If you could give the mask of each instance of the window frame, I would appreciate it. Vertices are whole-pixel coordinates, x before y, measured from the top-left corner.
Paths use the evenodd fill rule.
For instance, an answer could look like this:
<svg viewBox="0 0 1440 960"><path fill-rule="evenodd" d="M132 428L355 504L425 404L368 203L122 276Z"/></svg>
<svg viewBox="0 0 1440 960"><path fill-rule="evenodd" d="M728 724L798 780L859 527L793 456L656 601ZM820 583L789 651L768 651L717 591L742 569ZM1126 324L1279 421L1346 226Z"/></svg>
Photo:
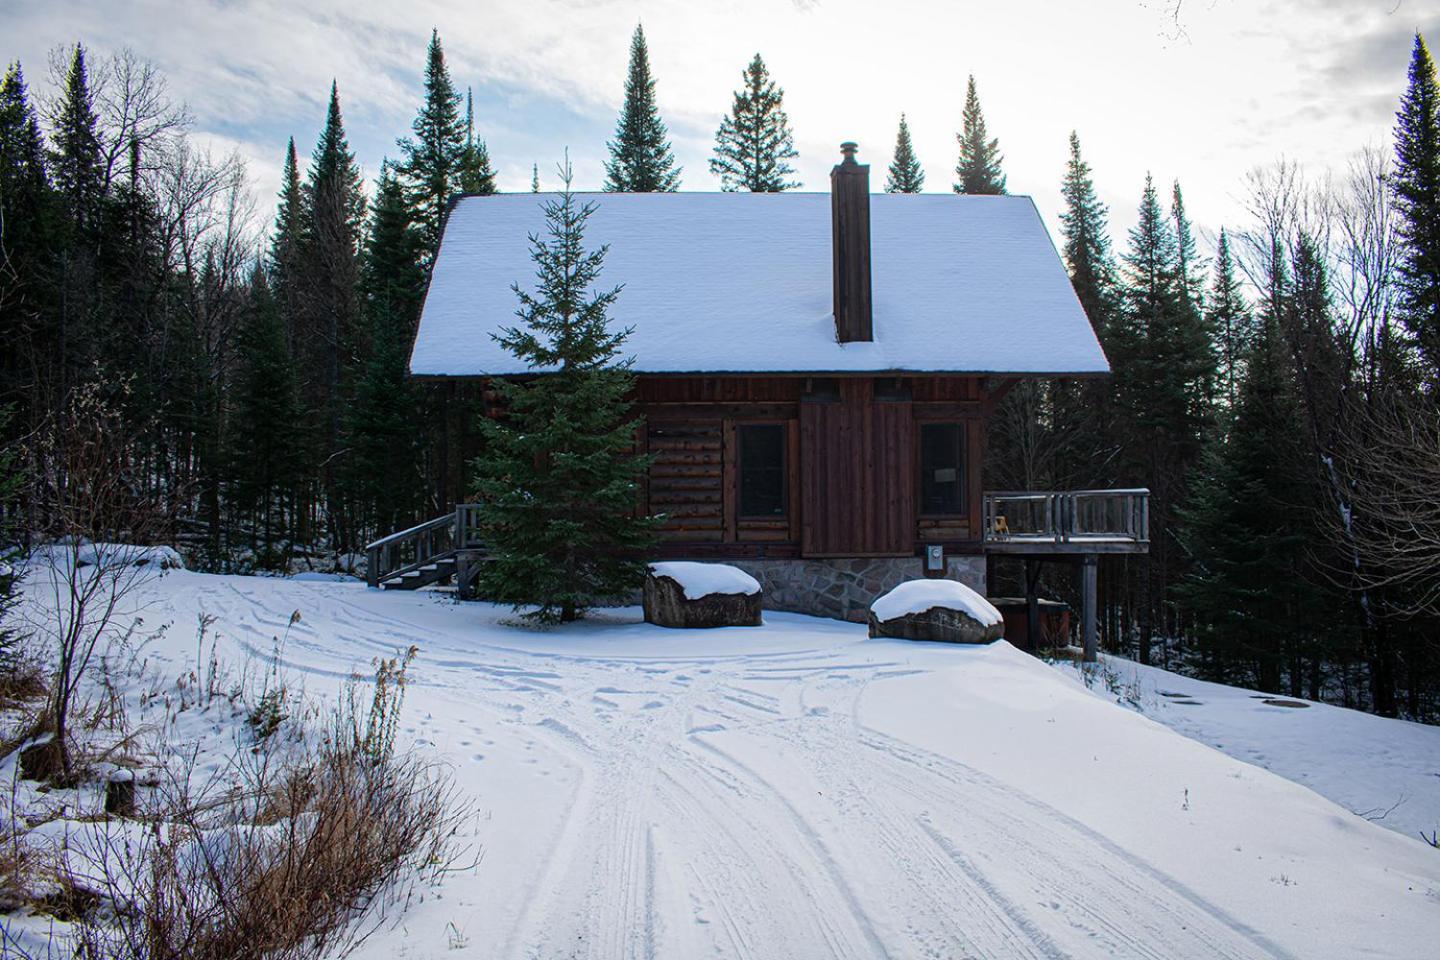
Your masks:
<svg viewBox="0 0 1440 960"><path fill-rule="evenodd" d="M746 420L734 422L735 450L735 517L738 522L749 521L790 521L793 511L793 493L790 475L790 427L787 420ZM776 513L746 513L744 509L745 465L743 433L746 428L770 428L777 431L779 438L779 456L778 471L780 486L781 512Z"/></svg>
<svg viewBox="0 0 1440 960"><path fill-rule="evenodd" d="M916 516L921 519L942 518L968 518L971 514L971 480L969 473L971 456L970 443L971 420L960 418L917 419L916 424L915 448ZM927 508L925 493L926 485L924 455L925 451L924 432L927 428L949 428L958 431L958 462L956 466L959 487L957 498L959 510L954 511L935 511Z"/></svg>

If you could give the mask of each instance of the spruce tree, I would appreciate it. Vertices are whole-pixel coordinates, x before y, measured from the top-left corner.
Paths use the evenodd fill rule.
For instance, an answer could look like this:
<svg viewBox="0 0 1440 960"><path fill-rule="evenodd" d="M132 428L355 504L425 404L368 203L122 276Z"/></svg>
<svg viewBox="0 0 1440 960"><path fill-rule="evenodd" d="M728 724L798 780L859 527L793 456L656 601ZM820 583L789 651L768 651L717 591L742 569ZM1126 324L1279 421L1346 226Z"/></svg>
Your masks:
<svg viewBox="0 0 1440 960"><path fill-rule="evenodd" d="M1248 352L1252 335L1252 321L1237 273L1226 231L1222 228L1218 240L1213 278L1208 305L1208 324L1215 341L1214 352L1218 361L1218 388L1227 408L1234 410L1238 397L1238 388L1243 370L1243 358Z"/></svg>
<svg viewBox="0 0 1440 960"><path fill-rule="evenodd" d="M1418 346L1436 383L1440 385L1440 89L1435 66L1423 37L1417 33L1410 64L1407 90L1400 103L1395 129L1396 162L1391 184L1400 217L1399 231L1404 243L1404 254L1398 267L1402 319Z"/></svg>
<svg viewBox="0 0 1440 960"><path fill-rule="evenodd" d="M305 188L308 210L301 260L305 298L301 361L313 377L310 404L323 422L316 462L324 465L332 546L342 552L354 546L353 529L338 497L335 457L339 453L343 413L350 387L351 362L364 340L359 307L359 250L365 205L360 171L347 142L337 87L333 82L326 124L313 155Z"/></svg>
<svg viewBox="0 0 1440 960"><path fill-rule="evenodd" d="M362 512L362 527L376 533L401 529L419 520L421 480L418 420L419 400L407 369L408 353L414 334L425 284L419 236L411 223L403 189L387 165L382 170L375 194L365 248L362 283L365 310L370 333L370 354L360 373L346 423L348 455L345 472L348 490Z"/></svg>
<svg viewBox="0 0 1440 960"><path fill-rule="evenodd" d="M796 172L787 161L797 157L787 115L783 108L783 91L771 79L761 56L758 52L744 71L742 88L735 92L731 112L722 121L716 135L715 156L709 160L710 171L720 179L724 191L779 192L800 186L800 182L789 178Z"/></svg>
<svg viewBox="0 0 1440 960"><path fill-rule="evenodd" d="M250 530L250 545L256 567L286 570L296 529L296 493L305 472L305 416L299 392L299 378L284 323L263 271L254 271L239 346L240 363L231 395L229 446L230 503L244 514Z"/></svg>
<svg viewBox="0 0 1440 960"><path fill-rule="evenodd" d="M1152 178L1147 177L1137 224L1130 233L1130 248L1125 257L1126 279L1124 306L1113 323L1106 347L1112 364L1117 420L1115 428L1123 450L1121 482L1151 486L1151 556L1142 570L1138 653L1142 662L1149 662L1151 641L1157 630L1168 636L1177 628L1169 593L1177 575L1183 571L1185 552L1176 538L1175 510L1186 501L1191 473L1207 435L1212 360L1202 324L1184 296L1180 275L1180 257L1173 219L1163 212Z"/></svg>
<svg viewBox="0 0 1440 960"><path fill-rule="evenodd" d="M911 135L905 115L901 114L893 159L889 168L885 189L886 193L918 193L922 191L925 177L923 170L915 154Z"/></svg>
<svg viewBox="0 0 1440 960"><path fill-rule="evenodd" d="M299 351L305 295L302 257L308 229L307 222L308 208L299 170L297 153L293 136L288 141L274 230L268 254L269 288L286 329L288 342L293 355Z"/></svg>
<svg viewBox="0 0 1440 960"><path fill-rule="evenodd" d="M76 43L51 122L53 146L50 155L50 167L55 185L63 200L66 217L77 241L82 241L99 228L104 185L101 135L89 79L85 48Z"/></svg>
<svg viewBox="0 0 1440 960"><path fill-rule="evenodd" d="M1091 169L1082 156L1078 135L1072 131L1069 142L1070 154L1061 186L1065 207L1060 216L1064 258L1068 267L1073 288L1099 342L1106 343L1117 307L1116 272L1108 230L1108 211L1096 196ZM1114 480L1107 465L1115 446L1112 428L1110 383L1093 379L1084 381L1058 380L1048 383L1050 434L1047 442L1053 452L1055 484L1083 487L1099 486Z"/></svg>
<svg viewBox="0 0 1440 960"><path fill-rule="evenodd" d="M397 169L407 188L407 196L419 225L428 267L438 249L449 202L460 189L461 167L466 151L466 129L459 112L460 96L452 83L437 30L432 32L427 57L424 86L424 101L412 125L413 137L398 141L404 157Z"/></svg>
<svg viewBox="0 0 1440 960"><path fill-rule="evenodd" d="M620 357L628 332L611 330L607 315L620 290L596 291L607 248L586 251L583 231L596 206L578 202L571 192L568 161L562 171L563 193L545 204L548 236L532 241L539 286L533 294L515 285L523 324L495 335L497 340L538 375L494 382L507 413L503 420L482 420L485 450L477 463L477 487L483 506L480 525L494 556L481 572L481 595L526 611L524 616L544 622L571 622L599 601L626 596L641 584L645 570L644 557L654 538L654 521L635 516L637 486L648 461L631 453L636 427L627 397L635 381L628 361Z"/></svg>
<svg viewBox="0 0 1440 960"><path fill-rule="evenodd" d="M611 158L606 164L607 177L604 190L614 192L673 192L679 188L680 172L667 137L667 128L659 114L655 96L655 81L650 70L648 51L642 27L637 25L632 40L624 100L614 139L608 145Z"/></svg>
<svg viewBox="0 0 1440 960"><path fill-rule="evenodd" d="M1115 270L1108 231L1108 211L1096 194L1090 165L1083 158L1078 134L1072 131L1070 138L1070 154L1062 184L1062 192L1065 208L1060 216L1064 255L1076 294L1097 336L1104 340L1109 319L1115 307Z"/></svg>
<svg viewBox="0 0 1440 960"><path fill-rule="evenodd" d="M540 185L538 173L538 164L532 164L532 170L531 193L540 193Z"/></svg>
<svg viewBox="0 0 1440 960"><path fill-rule="evenodd" d="M1319 592L1306 574L1311 552L1306 533L1314 521L1305 508L1314 493L1302 443L1303 427L1279 319L1267 315L1246 354L1230 431L1207 446L1191 503L1181 512L1187 541L1193 552L1193 569L1178 591L1196 617L1200 643L1199 670L1211 679L1257 685L1264 690L1279 690L1282 668L1292 662L1297 631L1313 615Z"/></svg>
<svg viewBox="0 0 1440 960"><path fill-rule="evenodd" d="M485 142L474 135L473 94L467 88L465 127L465 145L460 156L458 176L459 191L466 194L487 196L496 193L495 177Z"/></svg>
<svg viewBox="0 0 1440 960"><path fill-rule="evenodd" d="M8 346L0 355L0 405L25 403L27 391L34 386L34 361L50 356L53 348L48 336L53 304L52 284L45 281L50 272L52 197L40 125L29 98L20 64L11 64L0 83L0 225L0 316L0 341ZM6 420L17 431L29 421L20 415ZM0 432L0 446L12 438Z"/></svg>
<svg viewBox="0 0 1440 960"><path fill-rule="evenodd" d="M970 75L968 82L966 100L962 117L962 132L957 135L959 146L959 160L955 170L957 178L954 188L956 193L975 195L997 195L1006 193L1006 179L1001 169L1002 158L997 139L989 137L985 121L978 97L974 76Z"/></svg>

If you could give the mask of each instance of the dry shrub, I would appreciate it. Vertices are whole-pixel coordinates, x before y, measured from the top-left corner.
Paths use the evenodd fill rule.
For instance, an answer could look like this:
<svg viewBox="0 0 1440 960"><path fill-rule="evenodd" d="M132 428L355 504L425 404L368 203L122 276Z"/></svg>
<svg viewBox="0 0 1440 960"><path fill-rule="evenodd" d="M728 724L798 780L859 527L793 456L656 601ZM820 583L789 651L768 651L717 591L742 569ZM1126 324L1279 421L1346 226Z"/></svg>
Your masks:
<svg viewBox="0 0 1440 960"><path fill-rule="evenodd" d="M92 857L95 868L76 885L97 885L114 909L80 915L75 945L76 956L122 960L231 960L259 957L292 960L342 956L354 949L408 901L417 885L435 879L456 858L456 832L466 816L445 771L431 762L375 750L374 725L341 710L326 737L301 755L274 769L264 752L243 770L244 790L222 797L190 797L183 780L172 785L152 822L96 825L105 835ZM396 663L383 664L389 692L376 698L382 727L396 705Z"/></svg>

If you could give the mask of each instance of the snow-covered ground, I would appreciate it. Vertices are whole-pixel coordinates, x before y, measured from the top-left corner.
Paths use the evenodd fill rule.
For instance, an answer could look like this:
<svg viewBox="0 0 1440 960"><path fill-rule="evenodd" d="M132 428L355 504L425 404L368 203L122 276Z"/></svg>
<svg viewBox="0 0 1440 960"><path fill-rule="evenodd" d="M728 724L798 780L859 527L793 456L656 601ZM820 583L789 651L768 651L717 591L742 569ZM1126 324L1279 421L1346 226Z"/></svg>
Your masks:
<svg viewBox="0 0 1440 960"><path fill-rule="evenodd" d="M1196 741L1252 744L1280 772L1323 771L1326 791L1350 771L1407 784L1437 768L1436 738L1391 721L1326 722L1292 765L1271 755L1306 738L1298 726L1325 716L1321 708L1250 715L1205 685L1172 678L1214 718L1181 735L1001 642L981 649L866 638L864 626L770 612L765 627L683 632L641 624L638 609L606 612L585 623L541 632L508 624L508 612L483 604L456 605L435 594L380 593L353 583L227 577L172 571L141 588L146 625L173 624L146 652L152 669L180 671L193 665L195 615L213 615L223 657L266 659L297 609L282 655L286 672L317 696L331 695L352 672L368 673L371 658L418 644L403 734L416 749L440 753L479 812L471 840L484 853L477 866L454 873L364 946L361 957L390 957L1039 957L1434 957L1440 938L1440 851L1359 817L1309 789ZM1284 740L1265 740L1265 727L1291 731ZM1170 723L1183 706L1155 711Z"/></svg>
<svg viewBox="0 0 1440 960"><path fill-rule="evenodd" d="M1433 836L1440 827L1440 727L1397 720L1311 701L1201 681L1120 658L1104 657L1091 687L1191 738L1308 787L1357 814L1410 837ZM1074 675L1076 665L1064 662L1061 669Z"/></svg>

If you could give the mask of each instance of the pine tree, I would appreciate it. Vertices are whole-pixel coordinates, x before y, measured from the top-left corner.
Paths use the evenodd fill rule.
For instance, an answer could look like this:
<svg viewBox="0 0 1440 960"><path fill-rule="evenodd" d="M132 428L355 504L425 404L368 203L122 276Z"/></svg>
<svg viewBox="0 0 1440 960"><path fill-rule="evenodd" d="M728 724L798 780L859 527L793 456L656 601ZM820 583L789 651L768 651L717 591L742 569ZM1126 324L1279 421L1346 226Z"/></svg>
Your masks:
<svg viewBox="0 0 1440 960"><path fill-rule="evenodd" d="M540 193L540 183L538 173L538 164L532 164L532 170L531 193Z"/></svg>
<svg viewBox="0 0 1440 960"><path fill-rule="evenodd" d="M1400 217L1400 233L1406 247L1398 269L1402 320L1416 341L1436 383L1440 385L1440 87L1435 66L1423 37L1416 33L1407 88L1400 105L1395 126L1396 163L1391 185Z"/></svg>
<svg viewBox="0 0 1440 960"><path fill-rule="evenodd" d="M295 531L295 494L305 470L305 415L299 393L299 375L289 346L286 328L263 271L256 270L252 278L246 321L241 331L238 372L231 397L228 474L232 479L229 496L233 505L247 515L251 532L250 545L257 567L286 570Z"/></svg>
<svg viewBox="0 0 1440 960"><path fill-rule="evenodd" d="M428 268L438 248L450 199L460 190L461 164L466 151L466 130L459 113L460 96L452 83L437 30L433 32L428 49L424 88L424 102L412 125L414 137L397 141L405 158L396 168L407 188L407 196L419 225Z"/></svg>
<svg viewBox="0 0 1440 960"><path fill-rule="evenodd" d="M1170 213L1176 241L1176 273L1180 294L1187 307L1199 311L1203 302L1201 291L1203 282L1200 278L1197 249L1190 220L1186 214L1182 190L1178 180L1172 185L1172 201Z"/></svg>
<svg viewBox="0 0 1440 960"><path fill-rule="evenodd" d="M962 131L957 137L959 145L959 160L955 171L957 178L954 188L956 193L975 195L997 195L1006 193L1006 179L1001 169L1002 158L997 139L990 138L979 101L974 76L970 75L968 82L966 100L962 117Z"/></svg>
<svg viewBox="0 0 1440 960"><path fill-rule="evenodd" d="M710 172L719 177L724 191L779 192L800 186L799 181L788 179L796 172L787 161L797 157L787 115L783 108L783 91L771 79L761 56L757 53L744 71L742 88L735 92L731 113L724 118L716 135L715 156L709 160Z"/></svg>
<svg viewBox="0 0 1440 960"><path fill-rule="evenodd" d="M659 114L655 96L655 81L650 70L648 51L642 27L637 25L632 40L624 100L614 139L608 145L611 158L606 164L607 177L604 190L614 192L673 192L679 188L680 172L667 137L667 128Z"/></svg>
<svg viewBox="0 0 1440 960"><path fill-rule="evenodd" d="M419 518L421 480L418 420L419 400L407 370L408 350L412 342L425 286L420 239L411 223L403 189L386 165L377 184L366 242L362 280L365 311L369 323L371 350L356 385L354 401L349 407L346 428L348 455L345 472L347 489L362 510L362 525L371 532L391 531L411 525Z"/></svg>
<svg viewBox="0 0 1440 960"><path fill-rule="evenodd" d="M915 154L911 135L905 115L901 114L893 159L889 169L885 189L886 193L918 193L922 191L925 177L923 170Z"/></svg>
<svg viewBox="0 0 1440 960"><path fill-rule="evenodd" d="M481 421L487 447L477 463L477 487L484 506L480 523L494 556L481 573L481 593L545 623L575 620L599 600L624 596L639 586L645 573L644 556L653 541L654 522L635 516L637 485L648 461L630 453L636 427L626 397L635 382L628 363L619 356L628 333L610 330L607 313L620 291L596 291L607 248L586 252L583 230L596 205L578 203L571 192L568 160L563 170L563 193L545 204L549 238L535 238L532 251L539 283L534 295L516 286L523 326L506 329L497 340L540 375L522 380L501 380L494 383L508 414L505 419Z"/></svg>
<svg viewBox="0 0 1440 960"><path fill-rule="evenodd" d="M473 95L467 88L465 127L465 143L459 162L458 183L460 192L472 195L489 196L496 192L495 176L485 142L474 135Z"/></svg>
<svg viewBox="0 0 1440 960"><path fill-rule="evenodd" d="M1208 324L1215 341L1214 351L1219 363L1218 386L1228 408L1234 410L1238 397L1238 388L1243 370L1243 358L1249 351L1253 323L1236 270L1226 231L1222 228L1218 240L1213 280L1209 299Z"/></svg>

